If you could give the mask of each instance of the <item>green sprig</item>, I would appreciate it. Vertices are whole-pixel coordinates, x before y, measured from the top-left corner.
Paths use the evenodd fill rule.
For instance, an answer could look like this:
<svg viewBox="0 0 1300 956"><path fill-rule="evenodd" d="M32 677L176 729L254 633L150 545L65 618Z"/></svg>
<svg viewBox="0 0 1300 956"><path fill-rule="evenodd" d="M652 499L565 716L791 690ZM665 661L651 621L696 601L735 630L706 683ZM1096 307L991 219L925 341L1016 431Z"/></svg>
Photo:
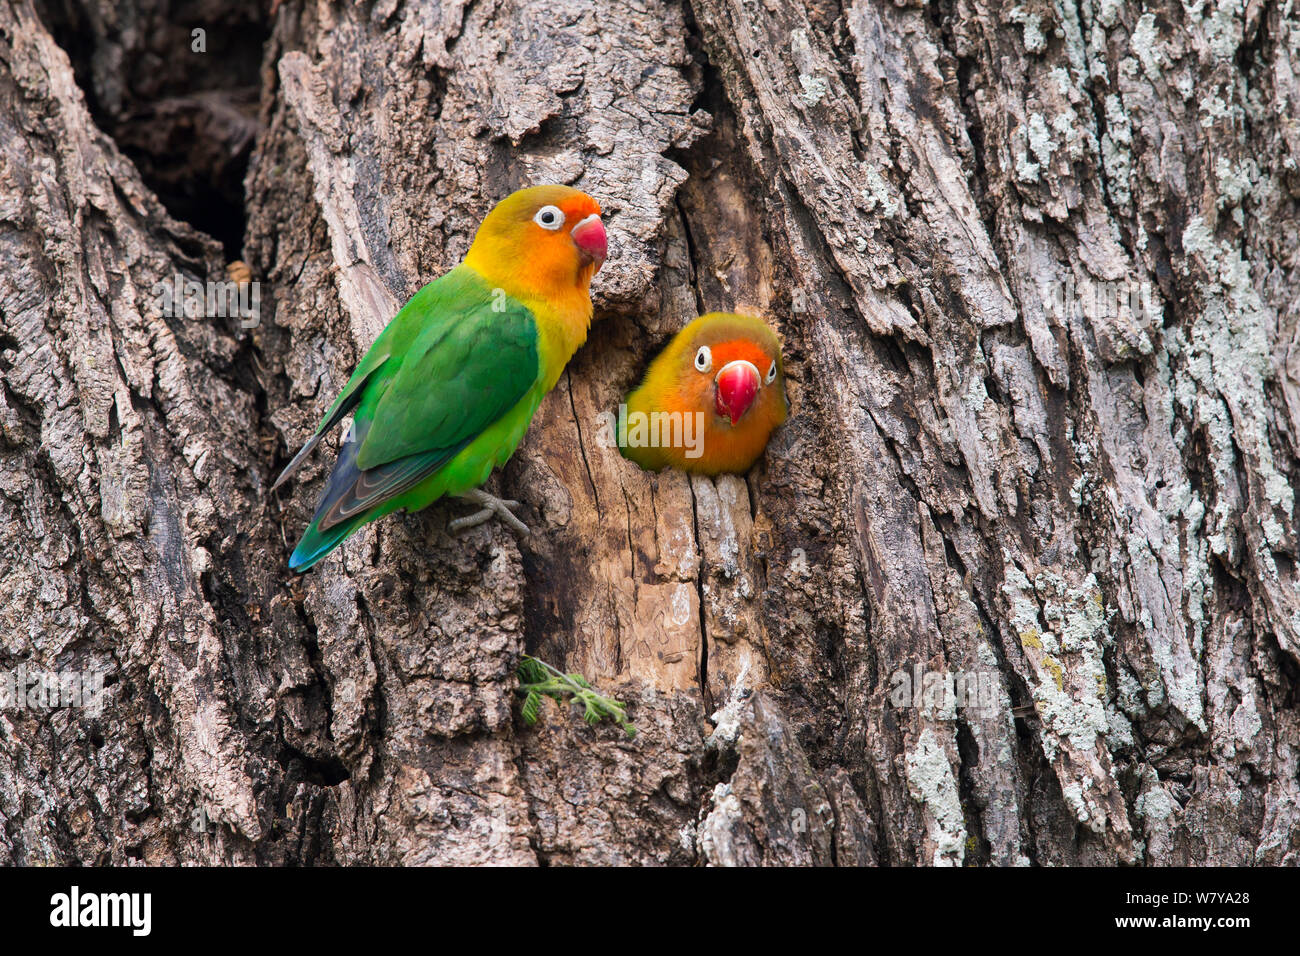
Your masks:
<svg viewBox="0 0 1300 956"><path fill-rule="evenodd" d="M636 728L628 721L625 705L618 701L601 695L594 690L588 680L580 674L565 674L543 661L525 654L518 665L519 692L525 695L520 714L528 725L534 725L539 718L542 697L550 697L562 704L568 697L583 707L583 719L589 724L594 725L607 718L618 724L629 738L636 736Z"/></svg>

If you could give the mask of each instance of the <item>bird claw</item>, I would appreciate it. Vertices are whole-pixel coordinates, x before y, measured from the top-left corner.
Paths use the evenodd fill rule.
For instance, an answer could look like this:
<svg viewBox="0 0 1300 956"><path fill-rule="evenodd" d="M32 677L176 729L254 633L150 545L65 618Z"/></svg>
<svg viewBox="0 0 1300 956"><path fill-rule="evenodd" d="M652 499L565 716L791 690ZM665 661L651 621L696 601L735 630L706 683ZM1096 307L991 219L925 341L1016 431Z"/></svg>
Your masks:
<svg viewBox="0 0 1300 956"><path fill-rule="evenodd" d="M515 500L500 499L478 488L457 497L479 504L482 508L473 514L449 522L448 529L452 534L480 525L495 516L499 518L513 530L521 535L530 535L530 530L510 509L519 507L521 503Z"/></svg>

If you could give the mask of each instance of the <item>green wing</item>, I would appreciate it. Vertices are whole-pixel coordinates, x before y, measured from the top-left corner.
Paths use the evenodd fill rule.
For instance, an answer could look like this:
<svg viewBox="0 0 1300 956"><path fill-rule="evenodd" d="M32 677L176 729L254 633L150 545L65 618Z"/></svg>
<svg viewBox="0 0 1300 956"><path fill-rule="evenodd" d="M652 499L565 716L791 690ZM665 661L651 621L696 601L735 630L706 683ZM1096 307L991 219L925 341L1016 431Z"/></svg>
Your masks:
<svg viewBox="0 0 1300 956"><path fill-rule="evenodd" d="M364 470L423 452L451 448L472 439L517 404L536 383L540 373L537 324L528 308L501 297L494 301L488 291L486 301L475 300L464 306L455 321L431 324L402 358L399 370L384 382L373 409L373 422L360 447L356 464Z"/></svg>
<svg viewBox="0 0 1300 956"><path fill-rule="evenodd" d="M441 468L478 435L516 405L536 383L540 373L537 324L531 312L520 304L495 293L474 272L460 267L418 292L375 343L326 417L324 429L355 407L354 429L342 449L304 544L313 531L326 532L409 490Z"/></svg>

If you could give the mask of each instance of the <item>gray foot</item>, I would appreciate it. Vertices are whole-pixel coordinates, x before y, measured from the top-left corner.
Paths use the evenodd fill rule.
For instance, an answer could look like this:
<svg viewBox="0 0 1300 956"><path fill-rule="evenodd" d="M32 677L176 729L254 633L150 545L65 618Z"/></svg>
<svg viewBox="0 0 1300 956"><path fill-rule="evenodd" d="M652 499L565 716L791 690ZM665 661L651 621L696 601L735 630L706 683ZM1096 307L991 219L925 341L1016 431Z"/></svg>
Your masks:
<svg viewBox="0 0 1300 956"><path fill-rule="evenodd" d="M482 509L471 515L453 520L448 523L448 530L453 534L481 524L495 516L499 518L520 535L530 535L530 530L510 509L520 507L519 501L500 499L480 489L476 489L457 497L478 504Z"/></svg>

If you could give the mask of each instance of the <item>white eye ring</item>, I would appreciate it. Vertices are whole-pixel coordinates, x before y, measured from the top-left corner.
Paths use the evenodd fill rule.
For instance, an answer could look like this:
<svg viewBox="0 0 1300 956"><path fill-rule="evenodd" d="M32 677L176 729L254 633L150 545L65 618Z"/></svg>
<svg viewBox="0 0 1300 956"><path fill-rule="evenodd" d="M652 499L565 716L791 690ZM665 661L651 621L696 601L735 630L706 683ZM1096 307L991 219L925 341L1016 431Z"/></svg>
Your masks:
<svg viewBox="0 0 1300 956"><path fill-rule="evenodd" d="M712 367L712 360L711 351L708 346L701 346L697 352L694 361L695 368L699 371L706 373L710 371Z"/></svg>
<svg viewBox="0 0 1300 956"><path fill-rule="evenodd" d="M775 380L777 367L775 361L773 361L770 366L766 374L765 383L770 384Z"/></svg>
<svg viewBox="0 0 1300 956"><path fill-rule="evenodd" d="M561 228L565 221L564 213L554 205L547 205L540 208L533 218L534 223L550 231L555 231Z"/></svg>

